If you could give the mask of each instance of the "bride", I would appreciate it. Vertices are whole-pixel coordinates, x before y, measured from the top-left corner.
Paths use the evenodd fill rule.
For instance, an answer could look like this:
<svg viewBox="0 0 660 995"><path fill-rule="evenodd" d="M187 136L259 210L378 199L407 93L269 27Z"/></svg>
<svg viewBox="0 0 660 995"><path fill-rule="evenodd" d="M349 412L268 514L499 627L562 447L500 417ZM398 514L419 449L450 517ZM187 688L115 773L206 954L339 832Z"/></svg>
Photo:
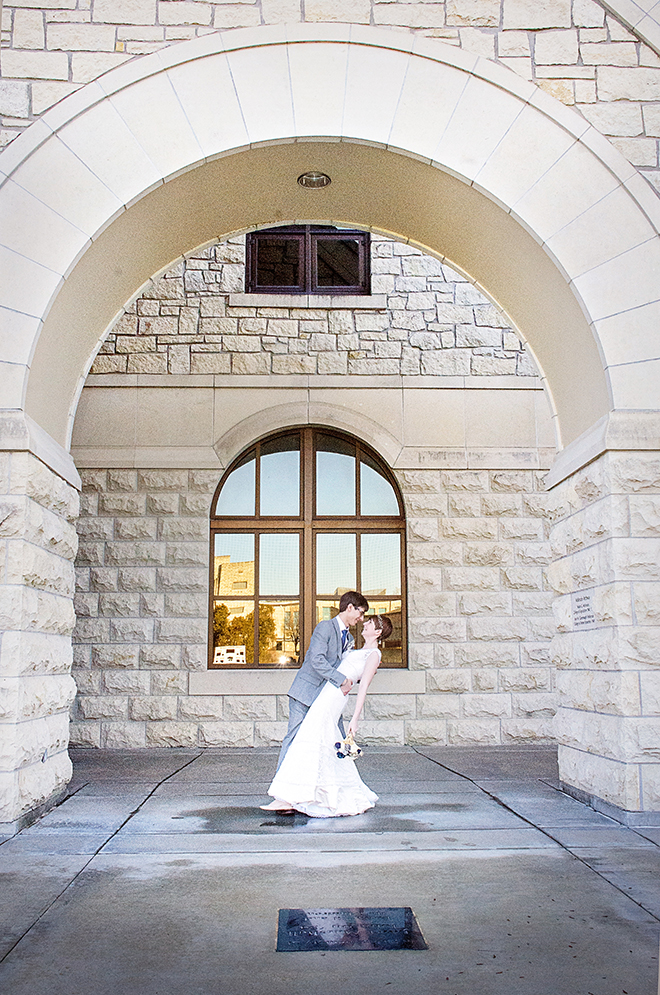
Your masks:
<svg viewBox="0 0 660 995"><path fill-rule="evenodd" d="M354 761L338 758L335 744L342 738L337 724L347 699L339 688L327 681L309 709L268 790L275 801L261 808L267 811L289 812L293 810L317 817L331 817L357 815L374 806L378 796L366 786L359 776ZM387 638L392 633L392 623L387 616L374 615L364 622L362 631L364 647L345 654L337 670L355 682L360 681L354 713L348 730L355 736L369 685L381 662L378 640Z"/></svg>

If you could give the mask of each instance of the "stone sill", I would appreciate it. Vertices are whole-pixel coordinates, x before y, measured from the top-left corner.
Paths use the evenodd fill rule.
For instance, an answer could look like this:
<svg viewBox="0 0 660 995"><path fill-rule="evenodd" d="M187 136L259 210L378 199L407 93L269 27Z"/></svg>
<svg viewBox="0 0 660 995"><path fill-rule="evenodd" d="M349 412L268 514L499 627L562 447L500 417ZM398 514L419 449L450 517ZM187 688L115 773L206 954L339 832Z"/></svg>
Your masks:
<svg viewBox="0 0 660 995"><path fill-rule="evenodd" d="M352 309L387 310L387 294L365 295L312 295L264 294L230 293L228 307L234 307L300 309Z"/></svg>
<svg viewBox="0 0 660 995"><path fill-rule="evenodd" d="M205 672L194 672L189 674L189 695L244 695L267 694L287 694L292 682L296 671L292 669L280 670L258 670L209 670ZM426 689L424 671L416 671L387 669L377 672L368 693L383 694L424 694Z"/></svg>

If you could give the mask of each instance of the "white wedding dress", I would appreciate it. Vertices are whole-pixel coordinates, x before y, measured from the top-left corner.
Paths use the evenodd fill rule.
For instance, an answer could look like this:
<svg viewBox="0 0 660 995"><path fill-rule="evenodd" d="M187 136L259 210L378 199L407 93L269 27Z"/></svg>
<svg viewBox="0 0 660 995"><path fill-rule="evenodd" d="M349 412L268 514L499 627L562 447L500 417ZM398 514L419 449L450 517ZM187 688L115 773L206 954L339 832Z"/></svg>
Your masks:
<svg viewBox="0 0 660 995"><path fill-rule="evenodd" d="M357 815L374 806L378 796L364 784L358 773L355 762L347 758L338 758L335 743L342 739L337 723L347 700L341 690L327 681L309 709L268 790L268 794L289 804L293 808L313 817L332 817ZM361 649L348 652L338 667L338 672L356 682L361 678L368 655L378 650Z"/></svg>

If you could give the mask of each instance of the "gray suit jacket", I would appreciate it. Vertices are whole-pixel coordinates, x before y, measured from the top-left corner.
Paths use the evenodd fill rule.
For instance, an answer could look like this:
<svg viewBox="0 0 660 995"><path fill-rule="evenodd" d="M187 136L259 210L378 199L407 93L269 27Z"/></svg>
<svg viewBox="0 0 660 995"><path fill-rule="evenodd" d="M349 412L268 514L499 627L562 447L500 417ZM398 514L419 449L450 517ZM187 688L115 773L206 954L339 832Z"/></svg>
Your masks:
<svg viewBox="0 0 660 995"><path fill-rule="evenodd" d="M335 619L321 621L315 628L311 638L309 647L303 663L294 680L288 695L307 706L312 704L325 682L329 681L338 688L345 678L337 670L342 658L342 648L339 624ZM346 651L353 648L354 642L350 632Z"/></svg>

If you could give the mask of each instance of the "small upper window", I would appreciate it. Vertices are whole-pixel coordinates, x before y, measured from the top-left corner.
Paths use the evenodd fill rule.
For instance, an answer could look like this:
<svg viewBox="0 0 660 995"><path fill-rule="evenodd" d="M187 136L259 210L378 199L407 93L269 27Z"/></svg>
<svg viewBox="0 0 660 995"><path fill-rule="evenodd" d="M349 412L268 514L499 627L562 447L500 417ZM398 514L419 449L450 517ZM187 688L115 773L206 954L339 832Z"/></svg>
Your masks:
<svg viewBox="0 0 660 995"><path fill-rule="evenodd" d="M247 234L246 292L253 293L321 294L342 294L361 295L370 293L370 236L368 232L321 226L307 225L266 229Z"/></svg>

